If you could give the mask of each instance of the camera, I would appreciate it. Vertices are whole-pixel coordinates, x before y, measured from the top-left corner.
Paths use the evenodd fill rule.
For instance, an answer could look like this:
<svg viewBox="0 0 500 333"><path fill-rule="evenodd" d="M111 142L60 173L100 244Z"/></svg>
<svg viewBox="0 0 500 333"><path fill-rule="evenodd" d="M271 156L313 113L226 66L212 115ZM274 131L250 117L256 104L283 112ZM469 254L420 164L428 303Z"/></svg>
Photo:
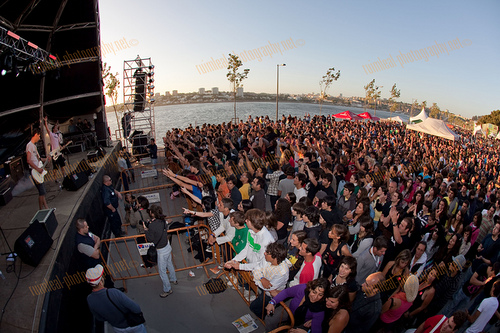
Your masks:
<svg viewBox="0 0 500 333"><path fill-rule="evenodd" d="M149 226L151 222L150 220L145 220L147 221L141 220L138 222L145 224L143 225L147 228L149 228Z"/></svg>

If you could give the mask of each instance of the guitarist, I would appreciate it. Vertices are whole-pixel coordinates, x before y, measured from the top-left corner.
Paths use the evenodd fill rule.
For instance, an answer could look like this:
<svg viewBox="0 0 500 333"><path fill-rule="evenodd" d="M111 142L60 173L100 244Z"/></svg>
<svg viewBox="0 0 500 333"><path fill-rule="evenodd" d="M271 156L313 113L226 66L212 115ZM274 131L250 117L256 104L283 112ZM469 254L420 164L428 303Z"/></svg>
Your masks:
<svg viewBox="0 0 500 333"><path fill-rule="evenodd" d="M51 152L60 148L63 141L62 135L59 131L59 127L57 123L52 127L52 131L49 130L47 120L47 116L44 117L44 122L47 133L50 135ZM65 176L65 158L61 155L56 159L52 161L53 165L55 183L60 183L57 179L57 171L60 167L63 175L63 180ZM61 185L59 185L59 186L61 190Z"/></svg>
<svg viewBox="0 0 500 333"><path fill-rule="evenodd" d="M51 159L49 154L47 158L43 159L39 156L36 145L35 144L39 141L41 136L41 132L39 128L35 128L31 139L28 143L26 147L27 161L31 169L34 169L40 173L44 172L43 168L39 167L39 161L44 162L48 159ZM45 187L43 183L38 183L31 175L32 180L36 187L39 193L39 210L45 209L49 209L45 198L46 192Z"/></svg>

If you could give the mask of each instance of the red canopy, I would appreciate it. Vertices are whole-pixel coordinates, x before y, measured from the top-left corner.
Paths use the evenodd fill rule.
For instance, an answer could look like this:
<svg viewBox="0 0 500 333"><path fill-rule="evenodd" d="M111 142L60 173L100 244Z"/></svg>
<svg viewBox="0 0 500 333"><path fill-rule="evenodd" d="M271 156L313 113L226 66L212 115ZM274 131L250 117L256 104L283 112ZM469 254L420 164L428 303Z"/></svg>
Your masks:
<svg viewBox="0 0 500 333"><path fill-rule="evenodd" d="M379 121L380 119L379 117L373 116L368 112L365 112L358 115L358 117L360 117L364 119L368 119L374 121Z"/></svg>
<svg viewBox="0 0 500 333"><path fill-rule="evenodd" d="M333 117L341 119L356 120L361 120L362 118L355 114L350 111L346 111L333 115Z"/></svg>

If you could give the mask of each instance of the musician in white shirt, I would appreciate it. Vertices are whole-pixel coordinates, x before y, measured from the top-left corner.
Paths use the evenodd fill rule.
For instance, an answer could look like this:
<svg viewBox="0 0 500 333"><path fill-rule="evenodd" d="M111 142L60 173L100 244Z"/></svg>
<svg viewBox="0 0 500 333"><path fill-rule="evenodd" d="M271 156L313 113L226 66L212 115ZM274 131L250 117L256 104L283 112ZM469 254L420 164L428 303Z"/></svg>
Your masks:
<svg viewBox="0 0 500 333"><path fill-rule="evenodd" d="M61 147L63 140L62 135L59 130L59 127L57 123L52 127L52 131L49 130L47 120L47 116L44 117L44 124L48 134L49 132L51 151L53 152ZM56 183L60 183L57 179L57 169L61 168L61 171L64 179L65 175L65 159L61 154L57 159L53 159L53 163L54 179Z"/></svg>
<svg viewBox="0 0 500 333"><path fill-rule="evenodd" d="M50 155L46 158L42 159L39 155L35 144L40 140L40 129L37 128L33 130L33 134L31 139L28 143L26 147L27 161L31 169L35 170L41 174L45 170L39 166L39 162L45 162L48 158L50 161ZM38 182L32 177L33 182L37 188L39 195L39 210L48 209L48 207L45 196L46 194L46 190L44 184Z"/></svg>

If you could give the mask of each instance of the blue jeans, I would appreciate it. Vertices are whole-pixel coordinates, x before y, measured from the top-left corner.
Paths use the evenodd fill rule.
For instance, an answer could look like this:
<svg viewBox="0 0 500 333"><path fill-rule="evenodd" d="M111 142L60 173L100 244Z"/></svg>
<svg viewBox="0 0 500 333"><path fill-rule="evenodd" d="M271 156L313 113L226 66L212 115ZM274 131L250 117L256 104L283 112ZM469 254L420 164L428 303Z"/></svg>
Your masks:
<svg viewBox="0 0 500 333"><path fill-rule="evenodd" d="M160 277L163 283L163 291L168 293L171 289L170 281L177 281L175 270L172 260L172 254L171 256L172 249L169 242L167 245L161 249L157 249L158 261L158 268ZM169 273L167 274L167 268Z"/></svg>
<svg viewBox="0 0 500 333"><path fill-rule="evenodd" d="M440 312L440 314L442 314L448 317L449 317L455 312L453 311L461 310L465 310L467 304L469 300L469 298L463 291L461 286L458 291L454 294L453 299L449 301L448 302L443 308Z"/></svg>
<svg viewBox="0 0 500 333"><path fill-rule="evenodd" d="M114 332L117 333L147 333L146 329L144 325L145 324L143 324L133 327L123 328L119 328L113 327Z"/></svg>

